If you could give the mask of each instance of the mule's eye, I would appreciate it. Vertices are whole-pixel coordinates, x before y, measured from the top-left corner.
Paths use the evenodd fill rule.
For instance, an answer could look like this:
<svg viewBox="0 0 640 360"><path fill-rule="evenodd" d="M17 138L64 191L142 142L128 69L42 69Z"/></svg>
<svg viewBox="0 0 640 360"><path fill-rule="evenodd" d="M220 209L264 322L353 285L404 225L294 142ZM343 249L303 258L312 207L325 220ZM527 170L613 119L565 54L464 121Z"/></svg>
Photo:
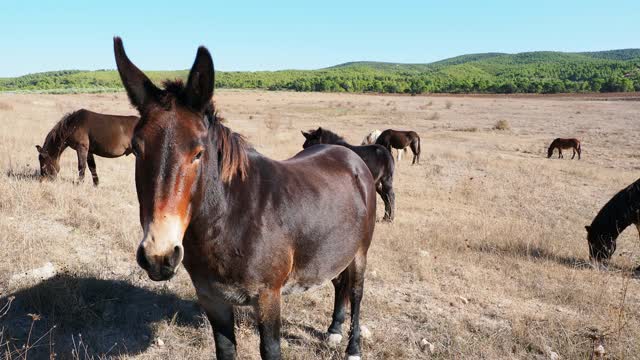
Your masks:
<svg viewBox="0 0 640 360"><path fill-rule="evenodd" d="M192 163L193 162L194 162L200 159L201 158L204 151L202 150L198 152L193 159Z"/></svg>

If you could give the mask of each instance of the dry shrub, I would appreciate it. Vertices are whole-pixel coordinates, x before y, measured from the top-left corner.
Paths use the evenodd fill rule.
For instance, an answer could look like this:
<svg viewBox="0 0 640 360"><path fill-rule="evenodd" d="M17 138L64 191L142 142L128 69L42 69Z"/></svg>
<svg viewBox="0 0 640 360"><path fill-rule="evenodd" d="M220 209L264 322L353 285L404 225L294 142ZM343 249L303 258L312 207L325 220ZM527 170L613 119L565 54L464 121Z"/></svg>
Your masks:
<svg viewBox="0 0 640 360"><path fill-rule="evenodd" d="M504 131L509 130L511 129L510 125L505 119L497 121L493 128L495 130L499 130Z"/></svg>

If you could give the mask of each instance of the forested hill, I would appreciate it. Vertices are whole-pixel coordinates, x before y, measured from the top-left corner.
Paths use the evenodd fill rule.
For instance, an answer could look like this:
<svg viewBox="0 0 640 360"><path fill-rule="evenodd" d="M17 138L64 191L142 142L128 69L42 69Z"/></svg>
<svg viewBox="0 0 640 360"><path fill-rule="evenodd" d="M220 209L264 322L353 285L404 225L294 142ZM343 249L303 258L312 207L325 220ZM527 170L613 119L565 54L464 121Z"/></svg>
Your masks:
<svg viewBox="0 0 640 360"><path fill-rule="evenodd" d="M427 64L407 64L376 62L352 62L316 70L293 70L246 72L216 72L216 87L223 88L343 92L409 93L553 93L576 92L619 92L640 91L640 49L624 49L610 51L574 53L552 52L531 52L515 54L489 53L464 55ZM85 71L74 70L66 70L33 74L12 78L0 78L0 91L7 91L84 92L117 91L122 89L117 72L113 70ZM147 72L152 80L157 82L167 78L185 78L188 70Z"/></svg>

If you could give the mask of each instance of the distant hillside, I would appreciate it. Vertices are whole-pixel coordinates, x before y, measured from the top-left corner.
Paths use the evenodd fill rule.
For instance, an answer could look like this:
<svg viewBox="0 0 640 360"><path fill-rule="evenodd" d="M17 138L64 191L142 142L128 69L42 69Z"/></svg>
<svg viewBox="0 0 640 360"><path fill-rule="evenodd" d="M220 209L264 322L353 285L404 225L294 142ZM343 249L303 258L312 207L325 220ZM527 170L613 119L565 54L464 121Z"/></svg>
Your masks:
<svg viewBox="0 0 640 360"><path fill-rule="evenodd" d="M569 53L543 51L514 54L494 53L472 54L459 56L427 64L407 64L363 61L346 63L323 69L244 72L217 72L216 87L226 88L310 91L400 93L552 93L575 92L617 92L640 91L640 49L623 49L610 51ZM0 91L42 91L52 93L118 91L122 88L117 72L112 70L87 71L66 70L32 74L14 78L0 78ZM158 83L164 79L185 78L187 70L147 72L151 79Z"/></svg>

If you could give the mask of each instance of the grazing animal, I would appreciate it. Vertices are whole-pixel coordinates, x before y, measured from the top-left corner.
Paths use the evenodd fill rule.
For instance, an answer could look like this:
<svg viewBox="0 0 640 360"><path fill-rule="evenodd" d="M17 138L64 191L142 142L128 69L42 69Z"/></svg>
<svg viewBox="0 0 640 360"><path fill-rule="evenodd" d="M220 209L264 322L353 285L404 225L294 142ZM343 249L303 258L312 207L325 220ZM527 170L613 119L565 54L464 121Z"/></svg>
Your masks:
<svg viewBox="0 0 640 360"><path fill-rule="evenodd" d="M381 133L381 131L377 129L374 129L365 137L361 143L361 146L375 144L377 139Z"/></svg>
<svg viewBox="0 0 640 360"><path fill-rule="evenodd" d="M574 138L556 138L550 145L548 149L548 158L551 158L553 151L557 148L559 153L558 158L563 158L562 149L573 149L573 155L571 159L575 158L576 152L578 155L578 159L582 158L581 157L581 144L579 140Z"/></svg>
<svg viewBox="0 0 640 360"><path fill-rule="evenodd" d="M640 179L639 179L612 197L602 208L598 213L591 224L586 226L587 234L587 238L589 245L590 259L601 262L607 262L616 250L616 241L619 234L632 224L636 225L640 235Z"/></svg>
<svg viewBox="0 0 640 360"><path fill-rule="evenodd" d="M376 205L374 180L364 162L353 152L343 147L326 145L311 147L284 161L271 160L250 147L242 137L223 125L216 116L211 100L214 89L214 67L209 51L203 47L199 48L186 85L179 81L165 82L164 89L158 88L128 59L120 38L114 39L115 58L120 76L131 102L140 111L141 119L134 133L133 146L136 157L135 174L141 225L144 233L136 254L137 261L153 281L169 280L182 262L190 277L198 298L213 328L217 359L234 359L236 355L236 339L234 331L234 305L254 305L260 336L260 352L263 359L280 359L281 295L313 288L331 280L335 288L335 303L332 322L328 329L330 341L340 340L347 305L351 306L351 326L346 353L351 359L359 359L361 355L359 318L367 256L375 225Z"/></svg>
<svg viewBox="0 0 640 360"><path fill-rule="evenodd" d="M130 154L132 150L131 145L132 134L139 118L135 116L121 116L96 113L85 109L81 109L64 116L50 131L47 135L42 146L36 145L39 156L41 179L55 179L60 170L59 159L64 150L68 147L76 150L78 159L79 182L83 181L87 164L92 175L94 186L99 184L94 155L109 158L114 158Z"/></svg>
<svg viewBox="0 0 640 360"><path fill-rule="evenodd" d="M343 146L353 151L361 157L371 172L376 186L376 190L385 204L385 214L382 220L389 221L394 221L395 196L393 186L394 163L393 156L384 147L377 145L353 146L346 142L343 138L329 130L320 127L316 130L311 130L308 132L301 131L306 140L303 145L303 149L318 144L331 144Z"/></svg>
<svg viewBox="0 0 640 360"><path fill-rule="evenodd" d="M376 144L382 145L391 152L392 147L403 151L406 147L410 147L414 155L412 161L412 165L417 163L419 164L420 153L421 151L419 135L413 131L398 131L390 129L387 129L380 134L376 141ZM400 153L398 153L398 159L400 159Z"/></svg>
<svg viewBox="0 0 640 360"><path fill-rule="evenodd" d="M376 144L376 141L382 132L382 131L376 129L374 130L373 130L365 137L361 143L362 146ZM397 150L397 160L400 161L402 157L402 152L407 152L406 148L405 147L402 151L398 149Z"/></svg>

